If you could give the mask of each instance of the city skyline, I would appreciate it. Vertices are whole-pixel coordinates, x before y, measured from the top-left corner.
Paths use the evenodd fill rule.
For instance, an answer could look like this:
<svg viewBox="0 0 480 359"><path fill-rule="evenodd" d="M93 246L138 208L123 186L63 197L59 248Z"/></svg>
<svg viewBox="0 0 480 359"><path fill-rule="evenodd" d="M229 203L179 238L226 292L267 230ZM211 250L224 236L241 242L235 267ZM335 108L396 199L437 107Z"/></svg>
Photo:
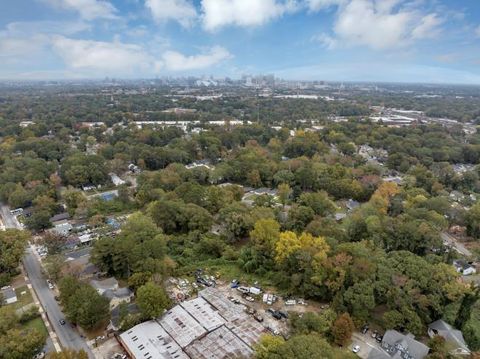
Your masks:
<svg viewBox="0 0 480 359"><path fill-rule="evenodd" d="M3 5L0 17L0 79L21 80L50 79L90 79L112 77L125 79L208 75L238 78L245 74L271 73L288 80L304 80L480 84L480 4L469 1L433 0L412 1L398 0L263 0L110 0L20 0Z"/></svg>

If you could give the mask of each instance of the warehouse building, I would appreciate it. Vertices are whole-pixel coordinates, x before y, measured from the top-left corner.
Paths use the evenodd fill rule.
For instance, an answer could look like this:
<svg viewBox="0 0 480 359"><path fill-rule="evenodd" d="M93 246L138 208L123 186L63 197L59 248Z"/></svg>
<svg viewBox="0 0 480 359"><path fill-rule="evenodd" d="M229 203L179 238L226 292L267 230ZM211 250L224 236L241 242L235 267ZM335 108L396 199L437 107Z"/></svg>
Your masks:
<svg viewBox="0 0 480 359"><path fill-rule="evenodd" d="M140 324L121 334L119 338L123 346L132 358L140 359L215 359L245 357L250 357L253 353L252 347L265 331L264 327L243 311L242 306L234 305L222 294L213 288L207 288L199 293L199 297L182 303L172 308L160 318Z"/></svg>

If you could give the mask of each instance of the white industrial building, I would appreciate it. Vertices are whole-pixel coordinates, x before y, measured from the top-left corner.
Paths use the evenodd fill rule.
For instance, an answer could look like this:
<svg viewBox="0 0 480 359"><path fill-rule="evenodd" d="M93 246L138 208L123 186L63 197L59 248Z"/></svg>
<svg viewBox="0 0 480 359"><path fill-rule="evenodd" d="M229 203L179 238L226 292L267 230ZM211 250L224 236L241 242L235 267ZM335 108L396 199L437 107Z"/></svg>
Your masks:
<svg viewBox="0 0 480 359"><path fill-rule="evenodd" d="M213 288L206 288L199 293L199 297L182 303L174 307L159 318L138 325L120 335L120 342L131 357L137 359L214 359L244 357L249 357L253 355L252 347L265 331L264 327L243 311L241 307L234 305L222 294Z"/></svg>

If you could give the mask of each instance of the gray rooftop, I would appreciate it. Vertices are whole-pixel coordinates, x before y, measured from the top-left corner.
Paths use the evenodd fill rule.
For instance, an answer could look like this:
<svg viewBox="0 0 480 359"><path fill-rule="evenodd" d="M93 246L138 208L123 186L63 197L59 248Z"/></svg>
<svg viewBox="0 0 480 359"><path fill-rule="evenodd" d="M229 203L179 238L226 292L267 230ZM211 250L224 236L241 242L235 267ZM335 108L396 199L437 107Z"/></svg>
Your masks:
<svg viewBox="0 0 480 359"><path fill-rule="evenodd" d="M118 288L118 282L114 277L110 277L102 280L91 280L90 283L96 290L100 292L100 294L101 294L107 290L114 290Z"/></svg>
<svg viewBox="0 0 480 359"><path fill-rule="evenodd" d="M231 321L242 318L244 315L244 313L240 307L232 304L228 299L217 290L210 287L208 287L198 293L203 298L215 308L224 319Z"/></svg>
<svg viewBox="0 0 480 359"><path fill-rule="evenodd" d="M395 330L388 330L383 337L382 343L382 347L386 349L389 354L394 358L411 359L422 359L427 355L429 351L429 347L422 343L414 339L414 335L410 334L405 335Z"/></svg>
<svg viewBox="0 0 480 359"><path fill-rule="evenodd" d="M191 358L200 359L213 359L236 358L246 358L252 356L253 352L246 344L226 328L222 326L200 339L195 341L184 350Z"/></svg>
<svg viewBox="0 0 480 359"><path fill-rule="evenodd" d="M189 344L194 340L205 334L207 331L184 309L180 306L176 306L169 310L161 319L157 320L164 330L174 337L177 343L183 348Z"/></svg>
<svg viewBox="0 0 480 359"><path fill-rule="evenodd" d="M3 296L3 300L5 300L5 301L12 298L16 298L16 294L15 290L11 287L7 287L1 290Z"/></svg>
<svg viewBox="0 0 480 359"><path fill-rule="evenodd" d="M156 321L149 321L138 325L120 335L121 340L129 350L131 355L135 358L150 359L189 359L189 357L184 353L180 347L165 331Z"/></svg>
<svg viewBox="0 0 480 359"><path fill-rule="evenodd" d="M455 344L459 348L469 352L469 350L465 342L463 335L461 331L454 328L443 320L437 320L428 326L429 330L433 331L437 335L442 336L446 341Z"/></svg>
<svg viewBox="0 0 480 359"><path fill-rule="evenodd" d="M256 321L250 316L243 312L243 316L227 323L226 326L228 328L245 343L252 346L259 341L261 335L265 333L265 327Z"/></svg>
<svg viewBox="0 0 480 359"><path fill-rule="evenodd" d="M209 332L221 326L225 321L211 306L204 298L198 296L198 298L181 303L181 306L205 328Z"/></svg>

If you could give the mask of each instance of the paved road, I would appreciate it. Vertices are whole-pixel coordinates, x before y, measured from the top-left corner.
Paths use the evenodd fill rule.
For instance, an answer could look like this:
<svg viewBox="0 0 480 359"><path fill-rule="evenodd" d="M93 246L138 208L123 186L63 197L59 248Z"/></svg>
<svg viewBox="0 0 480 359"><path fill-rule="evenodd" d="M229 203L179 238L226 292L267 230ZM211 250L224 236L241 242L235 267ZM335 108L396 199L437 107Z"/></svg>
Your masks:
<svg viewBox="0 0 480 359"><path fill-rule="evenodd" d="M78 333L68 322L64 326L60 325L59 320L65 318L58 304L54 298L54 292L49 289L40 264L32 249L29 247L23 261L25 269L32 285L41 303L54 330L58 337L62 347L77 350L84 349L93 359L93 355L83 339Z"/></svg>
<svg viewBox="0 0 480 359"><path fill-rule="evenodd" d="M13 228L22 229L22 228L16 217L10 214L10 208L4 204L0 204L0 213L2 217L4 225L7 228Z"/></svg>
<svg viewBox="0 0 480 359"><path fill-rule="evenodd" d="M32 286L33 287L42 306L47 315L52 326L63 348L68 348L76 350L85 350L88 354L90 359L95 357L85 341L76 330L74 330L68 322L64 326L60 325L59 320L65 318L57 302L55 301L53 291L49 289L45 277L42 272L42 268L37 256L33 252L30 246L26 252L25 256L23 260L25 270ZM23 229L15 216L11 216L9 207L0 203L0 213L6 228L12 228Z"/></svg>
<svg viewBox="0 0 480 359"><path fill-rule="evenodd" d="M449 246L453 248L459 253L463 255L468 257L472 256L472 254L463 244L459 242L452 236L445 232L442 232L441 235L442 240L444 244Z"/></svg>

